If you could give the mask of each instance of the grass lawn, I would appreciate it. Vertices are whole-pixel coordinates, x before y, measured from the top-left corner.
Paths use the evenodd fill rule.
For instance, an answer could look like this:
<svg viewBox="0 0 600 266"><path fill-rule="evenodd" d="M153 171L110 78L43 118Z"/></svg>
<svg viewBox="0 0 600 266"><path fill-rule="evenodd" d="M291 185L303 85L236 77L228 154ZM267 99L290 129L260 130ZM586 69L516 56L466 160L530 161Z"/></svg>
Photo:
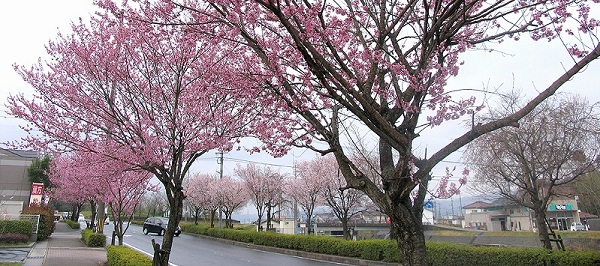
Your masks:
<svg viewBox="0 0 600 266"><path fill-rule="evenodd" d="M21 266L22 264L23 263L17 262L0 262L0 266Z"/></svg>
<svg viewBox="0 0 600 266"><path fill-rule="evenodd" d="M536 232L524 231L519 232L515 231L495 231L491 232L485 231L475 231L441 230L436 230L433 234L437 236L473 236L477 234L481 234L487 236L504 236L527 237L535 237L539 235ZM579 238L600 239L600 231L579 231L575 232L567 231L554 231L563 238Z"/></svg>

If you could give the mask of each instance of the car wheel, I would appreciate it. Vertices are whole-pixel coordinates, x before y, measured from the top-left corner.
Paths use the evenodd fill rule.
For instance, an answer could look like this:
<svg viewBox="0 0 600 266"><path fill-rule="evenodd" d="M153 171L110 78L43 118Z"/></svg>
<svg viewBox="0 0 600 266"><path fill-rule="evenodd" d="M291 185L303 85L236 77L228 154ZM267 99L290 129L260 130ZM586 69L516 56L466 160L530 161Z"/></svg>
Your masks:
<svg viewBox="0 0 600 266"><path fill-rule="evenodd" d="M159 236L161 236L165 234L165 230L163 229L161 229L160 233L159 231Z"/></svg>
<svg viewBox="0 0 600 266"><path fill-rule="evenodd" d="M147 228L143 228L143 232L146 236L148 233L148 229Z"/></svg>
<svg viewBox="0 0 600 266"><path fill-rule="evenodd" d="M177 238L180 234L181 233L176 233L175 235Z"/></svg>

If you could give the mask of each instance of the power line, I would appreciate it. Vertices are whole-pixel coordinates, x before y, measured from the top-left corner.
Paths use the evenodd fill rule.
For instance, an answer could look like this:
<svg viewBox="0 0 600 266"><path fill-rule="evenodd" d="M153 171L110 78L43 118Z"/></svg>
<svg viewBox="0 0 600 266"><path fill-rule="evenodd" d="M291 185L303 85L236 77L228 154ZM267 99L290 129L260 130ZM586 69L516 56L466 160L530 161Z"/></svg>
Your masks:
<svg viewBox="0 0 600 266"><path fill-rule="evenodd" d="M267 165L271 166L280 167L294 168L293 165L288 165L269 163L261 162L250 160L242 159L238 159L230 157L224 157L224 159L226 159L230 161L239 162L254 163L263 165Z"/></svg>

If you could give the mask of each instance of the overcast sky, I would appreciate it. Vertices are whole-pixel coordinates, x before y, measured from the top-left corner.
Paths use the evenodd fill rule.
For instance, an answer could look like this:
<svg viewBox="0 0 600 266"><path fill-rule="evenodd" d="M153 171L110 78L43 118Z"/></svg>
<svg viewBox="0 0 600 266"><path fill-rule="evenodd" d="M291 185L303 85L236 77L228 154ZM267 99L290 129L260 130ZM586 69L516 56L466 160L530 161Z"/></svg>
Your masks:
<svg viewBox="0 0 600 266"><path fill-rule="evenodd" d="M66 32L70 30L69 21L76 21L81 17L86 21L94 9L92 1L86 0L22 0L18 1L3 1L0 10L0 74L0 142L19 139L24 133L18 128L19 121L6 115L4 106L7 95L22 92L28 94L32 93L31 87L20 78L12 68L13 63L28 65L36 63L38 58L46 56L44 46L50 39L54 39L58 31ZM464 58L465 64L459 76L450 81L448 89L467 89L498 88L505 91L514 88L531 92L544 89L567 68L573 64L561 46L543 41L539 43L524 40L516 43L509 40L499 47L503 53L475 52ZM236 163L243 163L248 160L265 163L269 163L283 171L290 172L293 161L304 160L313 158L313 153L297 150L281 159L273 159L265 154L249 156L240 152L232 152L226 155L224 173L232 175ZM592 103L600 100L599 86L600 62L590 64L587 70L563 87L561 91L579 94L585 97ZM446 124L423 133L414 147L421 155L427 147L429 155L466 130L457 122ZM215 152L201 157L195 171L213 173L218 169ZM451 157L434 171L434 175L443 175L445 166L453 167L460 158L460 152Z"/></svg>

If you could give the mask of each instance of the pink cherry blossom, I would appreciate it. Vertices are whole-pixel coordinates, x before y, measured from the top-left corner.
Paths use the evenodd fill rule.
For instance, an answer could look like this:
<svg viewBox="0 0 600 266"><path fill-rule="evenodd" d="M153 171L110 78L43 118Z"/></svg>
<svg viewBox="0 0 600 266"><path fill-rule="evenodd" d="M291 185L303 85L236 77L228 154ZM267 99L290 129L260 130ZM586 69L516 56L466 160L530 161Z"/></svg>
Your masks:
<svg viewBox="0 0 600 266"><path fill-rule="evenodd" d="M280 205L283 201L282 193L283 194L285 184L284 175L276 172L268 166L262 167L252 163L243 167L238 165L235 170L236 175L242 179L250 200L254 205L257 211L258 218L257 221L257 229L261 231L263 217L266 213L267 221L267 229L270 227L271 215L274 208Z"/></svg>

